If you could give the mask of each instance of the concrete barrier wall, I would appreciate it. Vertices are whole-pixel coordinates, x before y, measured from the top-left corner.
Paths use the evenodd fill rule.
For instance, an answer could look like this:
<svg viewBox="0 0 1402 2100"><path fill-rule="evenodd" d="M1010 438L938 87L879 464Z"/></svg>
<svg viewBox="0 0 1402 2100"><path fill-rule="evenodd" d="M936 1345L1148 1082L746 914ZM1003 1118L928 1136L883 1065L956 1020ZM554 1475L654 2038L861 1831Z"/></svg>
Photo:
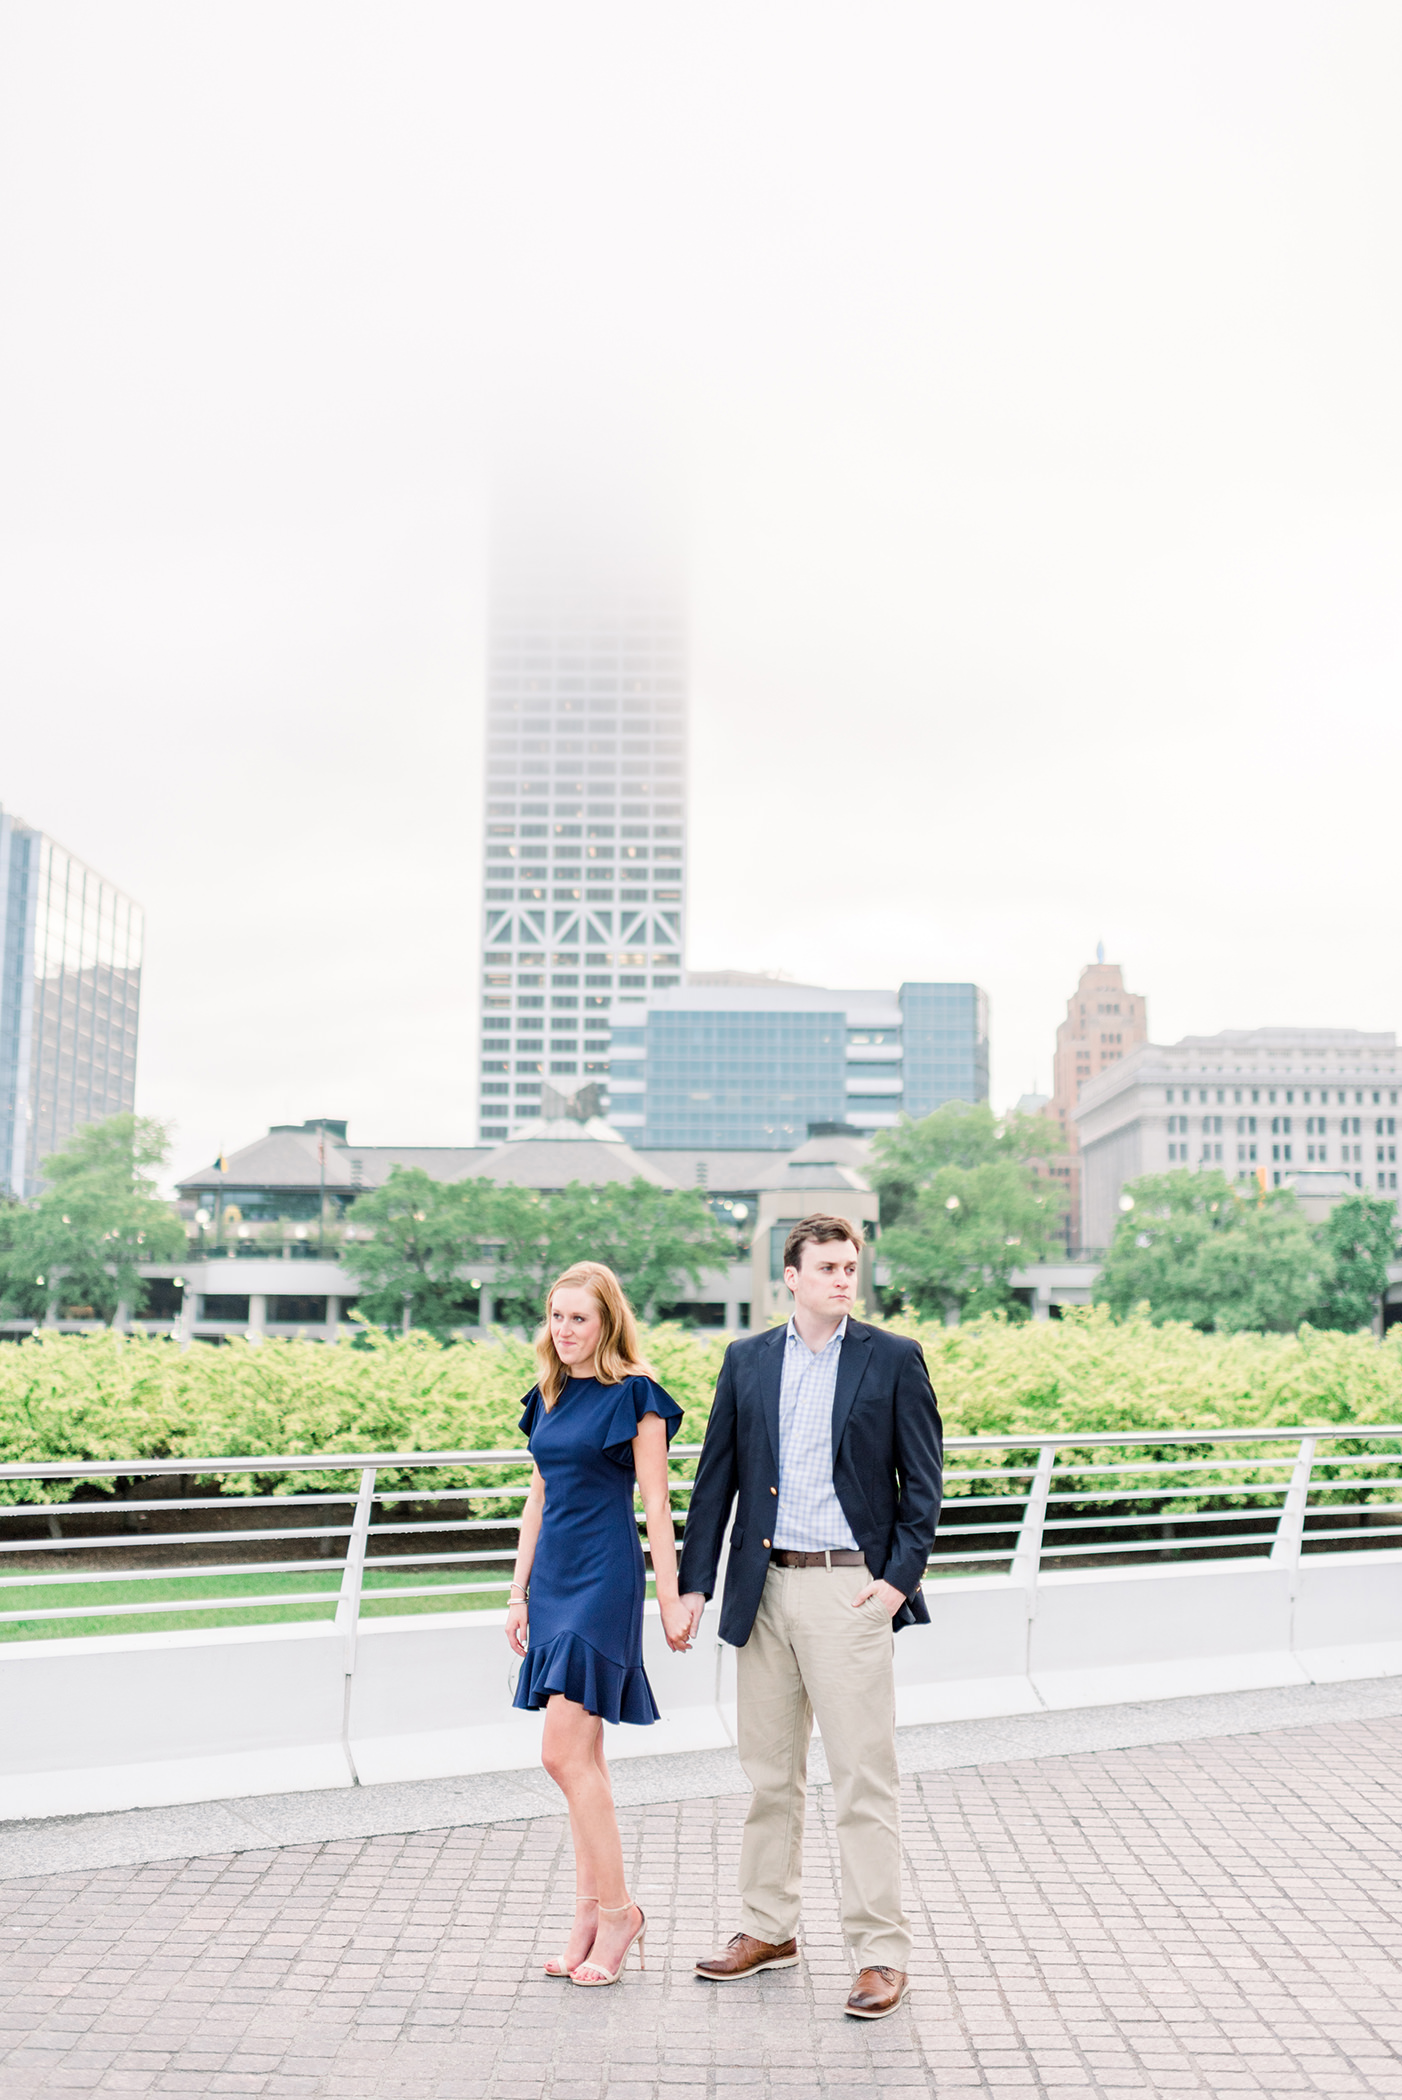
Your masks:
<svg viewBox="0 0 1402 2100"><path fill-rule="evenodd" d="M504 1641L502 1611L372 1618L361 1621L348 1693L346 1640L328 1625L290 1625L31 1642L0 1649L0 1818L32 1817L513 1768L538 1761L541 1720L511 1708L514 1664ZM933 1623L895 1637L898 1719L904 1724L1402 1672L1402 1551L1309 1556L1295 1569L1260 1560L1044 1574L1032 1592L1002 1576L943 1580L927 1585ZM717 1642L713 1608L691 1655L671 1655L652 1607L645 1626L646 1663L665 1719L652 1729L609 1729L612 1757L723 1746L734 1738L734 1653Z"/></svg>

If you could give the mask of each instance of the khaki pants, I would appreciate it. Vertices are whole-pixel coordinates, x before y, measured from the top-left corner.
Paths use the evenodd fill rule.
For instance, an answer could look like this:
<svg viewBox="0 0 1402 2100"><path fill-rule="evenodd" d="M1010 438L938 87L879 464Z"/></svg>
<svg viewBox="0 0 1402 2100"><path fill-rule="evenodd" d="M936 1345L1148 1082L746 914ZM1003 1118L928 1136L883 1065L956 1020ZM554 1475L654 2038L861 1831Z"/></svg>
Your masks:
<svg viewBox="0 0 1402 2100"><path fill-rule="evenodd" d="M893 1628L885 1610L875 1599L854 1610L851 1600L871 1579L863 1568L782 1569L771 1565L750 1639L738 1651L738 1755L754 1790L743 1833L740 1863L741 1929L770 1944L794 1937L799 1921L807 1752L816 1713L834 1788L842 1883L842 1923L858 1966L909 1966L910 1931L902 1903L898 1773L894 1739Z"/></svg>

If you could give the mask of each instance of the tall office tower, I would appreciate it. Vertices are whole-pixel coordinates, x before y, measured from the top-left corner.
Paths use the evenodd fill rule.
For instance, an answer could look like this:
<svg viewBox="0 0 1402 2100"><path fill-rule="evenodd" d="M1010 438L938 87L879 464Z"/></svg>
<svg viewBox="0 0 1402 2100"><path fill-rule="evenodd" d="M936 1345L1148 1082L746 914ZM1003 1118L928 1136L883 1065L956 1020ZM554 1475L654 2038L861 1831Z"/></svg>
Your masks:
<svg viewBox="0 0 1402 2100"><path fill-rule="evenodd" d="M41 1184L43 1163L76 1128L133 1108L144 916L138 906L45 835L0 810L0 927L3 931L3 977L0 981L0 1186L13 1197L31 1196Z"/></svg>
<svg viewBox="0 0 1402 2100"><path fill-rule="evenodd" d="M479 1131L482 1142L504 1141L540 1117L606 1113L612 1025L658 990L680 984L685 953L687 668L684 611L670 532L636 517L623 527L565 500L505 512L494 525L487 708L485 894Z"/></svg>
<svg viewBox="0 0 1402 2100"><path fill-rule="evenodd" d="M1056 1121L1068 1147L1067 1153L1048 1162L1049 1171L1066 1195L1065 1244L1068 1252L1079 1251L1083 1245L1081 1166L1075 1111L1083 1085L1123 1059L1128 1049L1148 1039L1146 997L1126 992L1121 965L1105 963L1103 947L1098 947L1096 963L1083 968L1075 994L1068 1002L1066 1019L1058 1026L1053 1072L1053 1096L1043 1112Z"/></svg>

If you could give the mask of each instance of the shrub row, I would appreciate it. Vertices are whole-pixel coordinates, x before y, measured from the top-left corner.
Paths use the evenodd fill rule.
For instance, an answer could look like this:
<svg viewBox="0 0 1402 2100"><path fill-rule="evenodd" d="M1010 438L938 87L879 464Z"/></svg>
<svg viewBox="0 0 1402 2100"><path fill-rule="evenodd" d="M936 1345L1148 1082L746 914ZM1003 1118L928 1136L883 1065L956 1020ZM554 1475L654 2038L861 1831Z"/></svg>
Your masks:
<svg viewBox="0 0 1402 2100"><path fill-rule="evenodd" d="M181 1350L172 1340L105 1334L40 1335L0 1350L0 1461L9 1462L108 1460L375 1450L403 1452L517 1449L520 1401L534 1377L531 1346L521 1338L445 1346L424 1335L369 1335L369 1347L277 1340ZM908 1326L923 1344L950 1435L1155 1428L1173 1430L1301 1424L1402 1422L1402 1341L1331 1333L1209 1335L1181 1326L1117 1320L1100 1308L1051 1323L1009 1324L995 1314L956 1328ZM681 1440L701 1440L725 1341L663 1325L646 1332L646 1350L658 1376L687 1410ZM0 1481L0 1500L67 1497L68 1485ZM288 1485L272 1472L228 1481L230 1491Z"/></svg>

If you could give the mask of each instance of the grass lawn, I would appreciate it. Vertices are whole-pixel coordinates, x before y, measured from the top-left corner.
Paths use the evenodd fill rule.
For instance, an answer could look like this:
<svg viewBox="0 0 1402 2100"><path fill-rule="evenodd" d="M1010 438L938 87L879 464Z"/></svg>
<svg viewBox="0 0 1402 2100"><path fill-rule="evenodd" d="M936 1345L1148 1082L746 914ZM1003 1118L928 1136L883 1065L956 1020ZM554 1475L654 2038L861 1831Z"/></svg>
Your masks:
<svg viewBox="0 0 1402 2100"><path fill-rule="evenodd" d="M84 1614L62 1619L24 1619L0 1621L0 1642L277 1623L324 1623L334 1618L341 1572L309 1566L305 1573L260 1574L256 1568L234 1576L170 1577L130 1582L46 1584L0 1592L0 1610L74 1609L94 1605L149 1605L149 1609L104 1616ZM440 1599L431 1596L397 1597L392 1593L406 1587L440 1587L457 1581L486 1582L489 1576L478 1568L407 1570L402 1574L375 1571L366 1575L361 1616L505 1608L507 1576L498 1591L453 1592ZM230 1604L182 1611L171 1604L196 1599L228 1599ZM239 1608L232 1602L240 1597L270 1598L283 1595L290 1601Z"/></svg>

